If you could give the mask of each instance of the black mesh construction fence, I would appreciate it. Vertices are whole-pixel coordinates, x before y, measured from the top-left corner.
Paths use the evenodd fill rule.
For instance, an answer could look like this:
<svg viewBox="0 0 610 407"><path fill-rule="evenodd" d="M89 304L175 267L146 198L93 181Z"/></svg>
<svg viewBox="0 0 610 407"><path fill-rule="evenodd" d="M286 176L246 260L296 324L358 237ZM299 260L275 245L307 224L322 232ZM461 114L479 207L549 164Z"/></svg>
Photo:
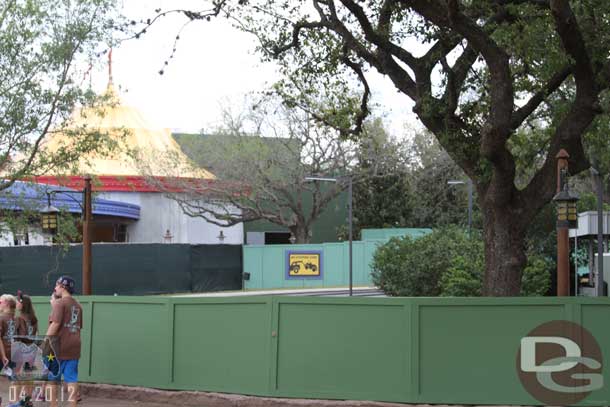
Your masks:
<svg viewBox="0 0 610 407"><path fill-rule="evenodd" d="M242 247L238 245L139 244L94 244L92 251L92 290L94 295L144 295L168 293L237 290L242 289ZM34 246L0 247L0 293L15 293L19 289L31 295L49 295L59 275L69 275L75 279L80 294L82 267L82 248L79 244L65 248L54 246Z"/></svg>

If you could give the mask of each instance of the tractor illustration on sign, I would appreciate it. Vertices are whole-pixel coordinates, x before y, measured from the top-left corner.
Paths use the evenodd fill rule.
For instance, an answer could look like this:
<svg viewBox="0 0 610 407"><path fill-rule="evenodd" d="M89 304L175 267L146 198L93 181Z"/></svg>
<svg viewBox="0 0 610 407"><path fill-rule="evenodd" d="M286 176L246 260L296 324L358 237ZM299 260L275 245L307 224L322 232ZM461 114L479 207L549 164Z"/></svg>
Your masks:
<svg viewBox="0 0 610 407"><path fill-rule="evenodd" d="M314 274L317 270L317 266L315 264L308 262L309 263L305 263L305 268L306 270L311 269Z"/></svg>
<svg viewBox="0 0 610 407"><path fill-rule="evenodd" d="M291 263L289 268L290 272L296 274L300 272L302 263L304 265L305 270L310 270L315 273L318 269L317 265L314 264L310 262L304 263L303 263L304 262L299 260Z"/></svg>
<svg viewBox="0 0 610 407"><path fill-rule="evenodd" d="M301 261L295 261L291 263L290 262L290 267L289 269L291 273L299 273L300 269L300 264L304 263Z"/></svg>

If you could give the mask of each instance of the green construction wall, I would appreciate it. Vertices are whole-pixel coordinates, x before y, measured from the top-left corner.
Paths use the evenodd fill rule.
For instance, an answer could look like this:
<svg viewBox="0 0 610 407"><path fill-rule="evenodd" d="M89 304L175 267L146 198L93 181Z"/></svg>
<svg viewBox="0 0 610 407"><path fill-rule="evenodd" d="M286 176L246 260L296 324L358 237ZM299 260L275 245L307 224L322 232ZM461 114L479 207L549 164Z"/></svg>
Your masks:
<svg viewBox="0 0 610 407"><path fill-rule="evenodd" d="M337 232L342 227L347 228L348 223L347 200L347 192L342 192L328 204L313 223L311 233L311 243L338 242ZM288 228L263 220L244 222L244 240L248 232L289 232ZM301 200L304 213L311 211L312 202L310 193L303 193Z"/></svg>
<svg viewBox="0 0 610 407"><path fill-rule="evenodd" d="M243 245L243 271L250 274L250 279L244 281L244 288L248 290L290 288L317 287L335 287L349 285L349 242L340 243L273 245ZM322 251L322 279L286 279L286 255L287 251ZM369 240L352 242L353 258L353 286L372 286L370 263L378 244L386 241L383 240Z"/></svg>
<svg viewBox="0 0 610 407"><path fill-rule="evenodd" d="M84 311L83 348L80 369L80 381L181 390L193 390L281 397L369 400L425 404L539 405L522 387L516 372L516 357L521 338L538 325L553 320L567 320L581 324L595 336L603 351L605 388L593 393L579 405L593 406L610 405L610 351L610 298L341 298L268 296L209 298L136 297L94 297L80 298ZM47 299L38 297L34 303L43 325L49 310Z"/></svg>
<svg viewBox="0 0 610 407"><path fill-rule="evenodd" d="M361 240L384 239L388 240L393 237L402 237L407 236L414 239L424 236L432 232L432 229L426 228L384 228L380 229L362 229L361 234Z"/></svg>

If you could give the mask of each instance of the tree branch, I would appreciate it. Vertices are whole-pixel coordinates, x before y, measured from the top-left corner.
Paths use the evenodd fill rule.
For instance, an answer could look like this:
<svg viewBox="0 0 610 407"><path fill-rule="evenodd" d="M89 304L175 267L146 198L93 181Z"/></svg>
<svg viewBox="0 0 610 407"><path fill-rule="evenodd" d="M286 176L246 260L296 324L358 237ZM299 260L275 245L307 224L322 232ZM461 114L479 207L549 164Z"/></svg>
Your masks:
<svg viewBox="0 0 610 407"><path fill-rule="evenodd" d="M511 120L511 129L515 130L530 116L547 97L557 90L570 75L573 69L573 65L567 65L553 75L549 81L537 92L535 93L525 105L515 111Z"/></svg>

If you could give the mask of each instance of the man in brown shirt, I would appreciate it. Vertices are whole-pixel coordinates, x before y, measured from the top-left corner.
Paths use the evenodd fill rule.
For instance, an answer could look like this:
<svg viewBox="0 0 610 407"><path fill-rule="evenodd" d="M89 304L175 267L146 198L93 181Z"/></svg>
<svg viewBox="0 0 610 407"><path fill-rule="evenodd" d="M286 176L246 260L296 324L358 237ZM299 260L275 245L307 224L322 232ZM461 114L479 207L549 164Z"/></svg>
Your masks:
<svg viewBox="0 0 610 407"><path fill-rule="evenodd" d="M57 280L53 295L58 298L52 301L52 309L49 318L49 326L47 332L47 337L56 339L53 347L56 353L51 352L47 357L51 359L56 357L59 364L59 370L57 374L49 373L49 380L56 382L61 381L62 377L68 388L67 394L62 394L62 399L69 401L70 406L76 407L77 403L78 381L78 363L80 358L81 348L80 331L82 327L82 307L72 296L75 286L74 280L67 276L62 276ZM50 402L51 407L56 407L58 402L56 386L53 386L53 395Z"/></svg>

